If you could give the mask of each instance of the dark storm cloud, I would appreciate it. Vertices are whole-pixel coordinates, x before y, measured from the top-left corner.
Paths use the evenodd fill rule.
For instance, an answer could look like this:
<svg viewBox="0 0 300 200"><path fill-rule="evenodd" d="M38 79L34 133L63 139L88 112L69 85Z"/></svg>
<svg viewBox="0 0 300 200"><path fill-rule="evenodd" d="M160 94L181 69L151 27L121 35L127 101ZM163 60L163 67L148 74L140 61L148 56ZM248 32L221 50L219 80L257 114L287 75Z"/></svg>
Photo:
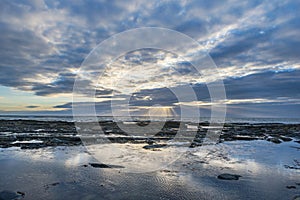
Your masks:
<svg viewBox="0 0 300 200"><path fill-rule="evenodd" d="M293 118L299 118L299 116L300 104L293 105L293 104L288 105L282 104L249 104L247 105L236 106L234 105L228 105L227 108L227 117L238 118L288 118L286 119Z"/></svg>
<svg viewBox="0 0 300 200"><path fill-rule="evenodd" d="M125 10L119 5L115 1L105 0L106 1L92 0L80 1L76 2L70 1L66 0L68 1L59 1L59 4L55 5L50 1L46 1L46 5L51 5L52 9L65 9L69 11L71 15L74 15L79 16L85 19L89 23L93 25L98 24L101 20L105 18L105 20L108 19L112 20L115 18L119 18Z"/></svg>
<svg viewBox="0 0 300 200"><path fill-rule="evenodd" d="M186 34L190 36L191 37L199 36L199 34L203 33L207 33L207 27L205 27L203 22L198 19L193 19L188 21L187 21L174 28L175 30Z"/></svg>
<svg viewBox="0 0 300 200"><path fill-rule="evenodd" d="M61 73L56 80L49 84L36 84L32 89L36 94L37 95L43 96L52 94L61 93L72 93L75 79L75 74L67 73Z"/></svg>
<svg viewBox="0 0 300 200"><path fill-rule="evenodd" d="M229 31L227 39L223 42L211 49L210 53L219 67L229 66L231 65L242 66L249 62L258 65L276 65L285 62L285 65L299 63L299 51L300 41L298 36L300 33L300 25L299 20L300 16L299 12L295 12L295 10L300 9L300 2L294 1L288 1L281 4L277 3L269 10L265 10L265 13L261 17L265 20L259 20L259 18L255 18L256 21L245 26L241 23L241 27L238 27ZM265 7L269 5L265 3Z"/></svg>
<svg viewBox="0 0 300 200"><path fill-rule="evenodd" d="M156 105L169 106L173 104L174 103L178 102L178 101L175 95L170 89L166 88L158 88L160 89L144 90L143 90L137 93L135 93L131 96L130 103L131 106L151 106Z"/></svg>
<svg viewBox="0 0 300 200"><path fill-rule="evenodd" d="M89 115L94 113L94 109L95 109L96 113L100 115L104 114L108 115L112 115L112 102L113 104L113 105L116 110L124 108L123 107L123 105L117 100L106 100L108 101L96 102L69 102L64 104L53 106L53 108L61 108L65 110L66 111L72 111L72 108L74 108L76 112L76 114L80 113Z"/></svg>
<svg viewBox="0 0 300 200"><path fill-rule="evenodd" d="M231 78L224 81L227 98L227 117L270 117L274 116L287 117L297 117L300 106L300 80L296 77L300 77L300 71L288 72L268 72L251 75L239 78ZM133 93L130 98L129 104L129 108L159 106L173 106L173 107L178 115L180 112L180 107L176 104L179 102L177 94L173 93L171 88L158 88L160 89L142 90L137 93ZM121 109L123 101L113 100L116 98L125 96L117 95L113 97L107 96L104 98L111 98L111 100L101 102L79 102L75 104L83 110L95 105L96 110L100 113L102 112L111 113L112 100L115 101L114 105ZM190 101L197 101L209 102L211 101L209 91L205 84L197 84L195 85L191 85L196 96L196 100L190 97ZM210 116L210 106L202 106L200 109L201 116ZM61 105L58 105L53 108L61 108L72 109L72 102ZM189 92L183 89L176 89L180 92L180 96L190 96ZM249 100L244 102L243 100ZM193 109L192 107L187 109Z"/></svg>
<svg viewBox="0 0 300 200"><path fill-rule="evenodd" d="M229 62L233 60L237 60L241 63L247 63L247 61L254 62L257 54L249 55L247 52L253 48L269 40L271 36L272 32L271 31L265 32L262 34L260 28L250 28L252 29L242 30L243 31L237 30L236 33L232 33L232 36L224 42L220 44L213 49L211 50L210 54L211 56L219 67L226 65ZM247 54L244 57L243 54Z"/></svg>
<svg viewBox="0 0 300 200"><path fill-rule="evenodd" d="M251 99L265 99L270 101L274 100L273 104L296 104L300 104L300 70L291 72L287 71L277 72L270 71L237 78L231 78L224 80L224 84L226 92L227 100L235 99L239 100L248 99L250 100L244 103L238 102L238 104L267 104L271 102L261 102L251 101ZM165 106L171 105L179 101L177 100L176 94L172 93L170 89L162 88L163 89L148 90L144 90L139 93L134 94L132 98L131 104L144 106L158 104L163 101ZM191 86L197 97L198 101L210 102L210 96L208 87L204 84L197 84ZM188 96L190 94L183 89L177 91L180 91L182 95ZM151 100L143 98L150 96Z"/></svg>
<svg viewBox="0 0 300 200"><path fill-rule="evenodd" d="M255 74L239 78L233 79L229 79L224 81L226 90L227 98L232 99L241 99L246 98L244 99L255 98L262 98L275 99L279 97L286 97L292 99L300 99L300 70L290 72L266 72L258 74Z"/></svg>
<svg viewBox="0 0 300 200"><path fill-rule="evenodd" d="M293 62L299 62L300 60L299 56L300 48L300 39L298 36L300 33L300 24L299 17L300 19L300 15L296 16L289 20L285 23L279 25L275 33L272 48L269 49L270 54L274 54L273 55L283 59L290 60ZM300 9L300 4L299 2L298 9Z"/></svg>

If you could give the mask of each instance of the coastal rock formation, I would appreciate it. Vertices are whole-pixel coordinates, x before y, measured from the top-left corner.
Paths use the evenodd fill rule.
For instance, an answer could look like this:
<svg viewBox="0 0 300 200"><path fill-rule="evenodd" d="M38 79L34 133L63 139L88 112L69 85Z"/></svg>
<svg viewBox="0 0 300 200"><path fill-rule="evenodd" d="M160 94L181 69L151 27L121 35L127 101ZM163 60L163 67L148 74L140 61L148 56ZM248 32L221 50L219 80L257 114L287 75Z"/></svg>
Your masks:
<svg viewBox="0 0 300 200"><path fill-rule="evenodd" d="M79 135L76 130L76 125L74 122L60 121L47 121L25 120L0 120L0 148L19 147L22 149L34 149L52 146L68 146L83 145L81 139L84 138L85 144L94 144L97 140L99 144L104 138L107 142L116 143L126 143L145 144L144 149L154 150L158 150L163 147L167 147L162 143L172 140L177 135L181 122L177 121L167 121L159 132L153 135L147 135L147 133L139 133L135 135L125 132L119 128L117 123L112 121L99 121L97 126L94 125L98 122L80 122L80 127L82 130ZM233 141L238 141L265 140L277 144L284 142L293 142L300 143L300 124L294 124L266 123L259 124L238 123L226 123L218 136L218 143ZM181 137L183 137L183 141L191 141L190 148L202 146L204 140L209 129L209 122L204 122L198 123L184 122L183 130L180 130ZM147 127L148 121L133 121L134 124L141 127ZM157 124L161 126L161 122L151 122L152 125ZM189 130L189 127L194 127L193 131ZM133 126L130 122L127 126ZM128 124L122 124L125 126ZM293 148L299 148L297 146Z"/></svg>

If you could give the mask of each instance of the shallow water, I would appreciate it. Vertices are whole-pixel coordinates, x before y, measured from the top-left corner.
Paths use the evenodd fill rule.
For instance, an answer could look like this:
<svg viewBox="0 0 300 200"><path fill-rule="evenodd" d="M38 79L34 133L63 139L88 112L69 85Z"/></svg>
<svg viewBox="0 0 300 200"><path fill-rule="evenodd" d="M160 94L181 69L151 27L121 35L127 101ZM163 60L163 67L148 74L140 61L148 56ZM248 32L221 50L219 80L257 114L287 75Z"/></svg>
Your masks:
<svg viewBox="0 0 300 200"><path fill-rule="evenodd" d="M15 148L0 149L0 190L21 191L25 193L24 199L150 199L291 199L300 193L300 185L295 184L300 182L300 169L287 169L284 165L295 166L295 160L300 160L300 145L292 141L279 144L275 144L264 141L236 141L194 148L184 153L182 148L178 147L178 153L183 153L180 159L158 171L141 173L127 173L120 169L110 169L94 168L87 163L98 162L84 146L62 147L52 147L29 150L23 150ZM217 176L223 173L230 173L243 176L238 181L218 180ZM130 144L127 148L140 151L135 144ZM287 189L286 186L294 185L297 189ZM167 154L167 150L163 149L159 152L163 155ZM154 160L144 166L154 164ZM119 158L121 163L126 158Z"/></svg>

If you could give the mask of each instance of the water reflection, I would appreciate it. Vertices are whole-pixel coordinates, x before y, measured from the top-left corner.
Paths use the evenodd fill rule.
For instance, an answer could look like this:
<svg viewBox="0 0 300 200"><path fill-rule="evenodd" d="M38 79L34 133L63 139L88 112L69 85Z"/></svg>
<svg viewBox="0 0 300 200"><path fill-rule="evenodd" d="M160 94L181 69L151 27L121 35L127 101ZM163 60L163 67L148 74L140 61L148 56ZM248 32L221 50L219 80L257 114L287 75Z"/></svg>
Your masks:
<svg viewBox="0 0 300 200"><path fill-rule="evenodd" d="M120 169L101 169L90 166L85 167L81 166L93 162L98 162L91 154L101 152L99 148L95 148L95 152L87 152L84 147L67 147L43 148L32 150L22 150L15 148L1 149L0 160L0 189L13 191L18 190L24 191L28 199L112 199L234 199L242 199L246 197L261 199L290 199L299 192L298 186L293 191L285 188L289 185L293 185L300 180L299 170L285 168L285 165L292 165L295 159L300 161L298 148L299 144L292 142L288 142L280 144L274 144L263 141L252 141L248 142L229 142L211 146L204 146L192 149L173 164L151 173L126 173ZM141 161L137 167L148 167L142 160L148 155L141 144L122 144L124 149L136 153L127 156L119 157L115 163L105 163L125 166L133 161ZM222 173L234 173L243 176L237 181L226 181L215 178ZM178 150L181 155L183 149L179 147L166 148L161 151L150 153L159 153L166 157L169 152L174 153ZM153 160L153 166L160 164L160 160Z"/></svg>

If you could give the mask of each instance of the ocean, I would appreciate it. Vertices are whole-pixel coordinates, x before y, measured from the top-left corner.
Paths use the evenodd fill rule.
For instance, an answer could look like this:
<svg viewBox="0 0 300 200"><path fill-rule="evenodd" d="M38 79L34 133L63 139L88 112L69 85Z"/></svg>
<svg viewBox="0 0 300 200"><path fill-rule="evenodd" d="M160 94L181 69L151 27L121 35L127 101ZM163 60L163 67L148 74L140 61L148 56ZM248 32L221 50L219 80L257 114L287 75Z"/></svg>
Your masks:
<svg viewBox="0 0 300 200"><path fill-rule="evenodd" d="M48 121L63 121L72 122L76 121L73 116L62 115L58 116L52 115L0 115L0 120L25 120ZM225 118L225 123L247 123L252 124L271 123L294 124L300 124L300 118ZM149 120L149 118L144 116L134 116L130 117L116 116L115 117L111 116L97 116L97 121L138 121ZM158 121L169 121L176 120L180 121L189 122L209 122L211 118L207 117L201 117L200 119L190 118L182 118L178 117L170 118L164 118L156 117L151 120ZM94 117L86 116L81 116L76 118L84 122L95 121Z"/></svg>

